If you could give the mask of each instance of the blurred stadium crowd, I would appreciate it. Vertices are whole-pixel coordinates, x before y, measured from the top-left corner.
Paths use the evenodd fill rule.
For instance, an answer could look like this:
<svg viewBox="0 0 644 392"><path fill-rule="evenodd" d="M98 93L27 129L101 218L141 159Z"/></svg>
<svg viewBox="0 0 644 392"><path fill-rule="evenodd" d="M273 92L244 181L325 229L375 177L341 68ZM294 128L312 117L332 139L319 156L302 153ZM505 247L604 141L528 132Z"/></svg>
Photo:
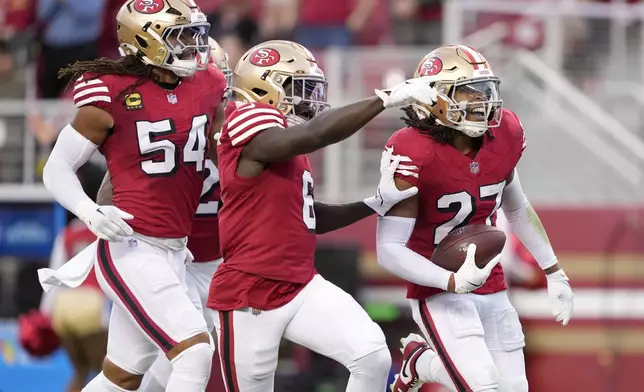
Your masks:
<svg viewBox="0 0 644 392"><path fill-rule="evenodd" d="M551 112L543 116L544 102L517 93L525 81L545 90L551 86L531 74L508 67L502 88L504 99L518 109L528 133L530 147L523 162L528 192L546 212L539 211L553 239L553 244L577 288L581 286L580 326L555 331L529 293L545 285L539 268L516 240L508 247L507 266L525 308L537 309L524 317L533 319L525 323L528 337L528 366L531 390L545 391L580 390L575 379L551 376L552 372L570 373L575 359L588 377L585 385L604 391L634 392L642 389L628 380L644 362L641 318L644 308L636 303L643 281L641 227L616 234L618 245L604 245L613 238L613 226L620 228L622 216L636 216L620 203L620 188L608 186L621 178L604 168L597 154L589 154L577 138L560 131L565 127L580 130L579 123L565 123ZM17 117L2 112L10 102L31 102L37 99L69 101L68 81L57 79L58 70L73 61L118 56L114 16L125 0L0 0L0 183L21 183L27 178L40 182L40 171L61 128L69 120L69 112L56 112L58 103L49 108L26 104L28 111ZM319 52L330 47L355 49L343 51L342 62L356 62L361 69L354 72L343 66L332 69L345 71L342 76L362 74L363 80L329 89L354 94L368 94L386 79L384 68L411 70L422 54L443 42L447 0L196 0L213 25L210 33L229 55L231 67L250 46L268 39L291 39ZM614 22L609 18L567 16L558 35L561 63L558 69L568 80L623 123L632 118L620 115L623 107L632 108L631 98L620 107L616 98L603 95L609 81L631 82L636 72L614 72L613 63L630 63L611 55L616 50L608 32ZM401 332L410 329L410 318L387 301L391 296L402 299L396 290L401 283L382 273L373 260L373 226L366 225L325 239L318 256L327 260L328 271L319 271L354 296L362 285L373 286L371 302L379 306L366 306L373 318L382 324L393 352ZM287 346L281 352L278 390L314 390L314 378L333 381L316 383L320 391L335 391L333 380L345 378L344 370L297 347ZM490 12L472 12L473 19L461 21L464 36L504 20L509 29L500 46L535 51L544 47L549 23L522 15ZM358 161L356 168L371 167L370 156L378 157L385 139L399 123L397 115L375 121L358 147L347 142L346 158ZM25 176L17 166L25 160L22 136L26 131L34 135L36 156L35 172ZM100 159L93 165L86 165L80 173L88 194L95 194L105 170ZM28 269L32 294L22 296L28 299L10 308L19 312L39 306L40 288L34 280L35 268ZM394 59L382 57L377 46L416 47ZM644 44L630 36L624 41L631 61L633 47L642 52ZM372 187L373 179L360 173L345 180ZM496 68L506 66L507 52L496 55L490 50ZM636 118L625 127L640 131L644 124L638 112ZM612 0L553 0L563 3L608 3ZM360 246L342 248L350 235ZM0 337L0 357L9 358ZM608 136L600 143L604 149L614 141ZM613 3L633 4L639 0L613 0ZM628 307L616 304L625 298L630 298ZM311 160L320 167L320 157L315 155ZM568 101L558 99L554 102L568 106ZM15 317L13 310L0 316Z"/></svg>
<svg viewBox="0 0 644 392"><path fill-rule="evenodd" d="M444 9L442 0L335 0L317 1L295 0L202 0L198 3L212 24L210 35L217 40L228 54L232 67L245 51L256 43L271 39L293 39L314 51L330 47L408 46L437 45L442 42ZM104 57L113 58L118 56L115 23L115 15L124 0L0 0L0 99L69 99L69 93L65 90L68 80L58 79L57 73L60 68L75 61ZM608 44L607 19L570 18L566 19L563 34L563 70L583 89L592 89L595 83L594 72L601 62L601 55ZM468 23L465 34L502 20L506 21L512 30L505 39L504 43L531 49L542 47L544 43L544 24L517 14L480 13L474 23ZM58 124L47 121L46 117L31 113L25 122L21 121L14 126L27 129L35 135L39 153L36 177L59 130ZM4 147L6 137L1 137L0 144L4 156L0 158L0 182L20 182L21 174L13 168L5 168L4 162L23 159ZM605 2L610 0L570 0L579 3ZM624 0L623 3L634 3L638 0Z"/></svg>
<svg viewBox="0 0 644 392"><path fill-rule="evenodd" d="M438 41L441 29L441 0L365 0L347 1L343 0L315 1L293 0L203 0L198 3L212 24L211 36L219 41L229 55L233 64L244 51L254 44L268 39L292 39L313 49L334 46L393 44L402 45L424 44ZM95 0L90 2L82 0L2 0L0 8L0 47L3 55L0 61L0 73L5 84L7 75L21 68L25 61L38 60L41 68L39 80L40 92L43 98L58 98L63 92L64 81L56 81L56 69L75 60L117 56L115 15L124 0ZM2 85L2 97L18 97L23 93L18 86ZM10 79L19 80L20 76L16 75ZM26 43L30 43L28 52Z"/></svg>

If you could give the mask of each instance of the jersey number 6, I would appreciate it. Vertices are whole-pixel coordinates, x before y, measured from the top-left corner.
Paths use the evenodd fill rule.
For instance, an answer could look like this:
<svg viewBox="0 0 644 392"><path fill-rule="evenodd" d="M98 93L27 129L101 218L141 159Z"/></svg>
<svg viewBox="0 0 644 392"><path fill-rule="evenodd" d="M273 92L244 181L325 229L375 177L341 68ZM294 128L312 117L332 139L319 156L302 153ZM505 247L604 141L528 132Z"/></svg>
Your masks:
<svg viewBox="0 0 644 392"><path fill-rule="evenodd" d="M305 170L302 175L302 184L303 206L302 210L303 216L303 221L307 228L311 231L315 231L316 227L316 219L315 215L314 206L313 192L314 184L313 179L311 173L307 170Z"/></svg>

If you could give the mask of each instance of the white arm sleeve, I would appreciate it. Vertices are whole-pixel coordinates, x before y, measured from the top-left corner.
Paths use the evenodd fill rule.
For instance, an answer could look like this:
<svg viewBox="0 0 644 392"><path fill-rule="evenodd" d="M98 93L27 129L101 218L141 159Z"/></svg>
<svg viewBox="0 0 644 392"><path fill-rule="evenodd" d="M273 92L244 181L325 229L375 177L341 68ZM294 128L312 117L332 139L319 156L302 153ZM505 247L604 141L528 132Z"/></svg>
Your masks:
<svg viewBox="0 0 644 392"><path fill-rule="evenodd" d="M80 218L83 219L89 211L94 210L99 207L85 193L75 172L90 159L98 147L78 132L69 124L62 130L43 170L43 182L56 201Z"/></svg>
<svg viewBox="0 0 644 392"><path fill-rule="evenodd" d="M429 287L434 287L445 290L447 289L451 272L435 264L426 258L406 247L415 224L416 219L390 216L378 217L377 236L377 258L379 265L393 274L412 283Z"/></svg>
<svg viewBox="0 0 644 392"><path fill-rule="evenodd" d="M502 208L508 221L510 229L528 249L542 269L546 269L557 263L557 259L555 255L544 228L539 218L524 193L522 189L518 174L515 168L513 179L504 189L502 199Z"/></svg>

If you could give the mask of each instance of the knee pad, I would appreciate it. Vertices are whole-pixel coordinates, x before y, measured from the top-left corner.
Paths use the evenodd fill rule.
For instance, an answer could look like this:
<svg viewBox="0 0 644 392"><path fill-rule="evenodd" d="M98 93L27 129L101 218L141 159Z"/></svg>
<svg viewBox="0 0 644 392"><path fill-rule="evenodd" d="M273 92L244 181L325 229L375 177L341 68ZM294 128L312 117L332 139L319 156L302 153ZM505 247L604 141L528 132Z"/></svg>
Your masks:
<svg viewBox="0 0 644 392"><path fill-rule="evenodd" d="M80 392L134 392L122 388L113 383L105 377L103 372L100 372L97 376L88 383Z"/></svg>
<svg viewBox="0 0 644 392"><path fill-rule="evenodd" d="M524 377L517 377L512 379L503 379L503 378L499 380L499 385L498 392L528 392L529 386L527 379Z"/></svg>
<svg viewBox="0 0 644 392"><path fill-rule="evenodd" d="M164 392L168 383L169 378L172 371L172 366L164 353L160 352L155 362L145 374L138 392Z"/></svg>
<svg viewBox="0 0 644 392"><path fill-rule="evenodd" d="M198 343L183 351L170 361L172 368L172 377L178 377L188 381L192 381L199 382L205 378L206 382L210 375L211 368L214 351L212 344Z"/></svg>
<svg viewBox="0 0 644 392"><path fill-rule="evenodd" d="M380 377L383 375L388 375L391 367L392 361L390 353L388 349L385 347L350 362L347 367L349 371L353 374L365 375L371 377Z"/></svg>
<svg viewBox="0 0 644 392"><path fill-rule="evenodd" d="M472 392L495 392L500 391L499 386L499 373L497 367L494 365L487 365L479 368L475 377L470 385Z"/></svg>

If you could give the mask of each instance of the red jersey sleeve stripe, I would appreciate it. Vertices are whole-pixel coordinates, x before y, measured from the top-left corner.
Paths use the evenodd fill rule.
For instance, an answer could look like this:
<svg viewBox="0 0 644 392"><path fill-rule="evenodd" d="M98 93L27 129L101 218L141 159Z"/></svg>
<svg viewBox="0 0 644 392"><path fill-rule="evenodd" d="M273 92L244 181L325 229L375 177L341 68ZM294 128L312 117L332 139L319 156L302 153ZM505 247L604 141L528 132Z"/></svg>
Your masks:
<svg viewBox="0 0 644 392"><path fill-rule="evenodd" d="M100 85L104 85L103 81L100 79L93 79L86 82L81 82L81 79L79 79L77 84L74 87L74 91L85 88L87 87Z"/></svg>
<svg viewBox="0 0 644 392"><path fill-rule="evenodd" d="M270 108L253 108L249 110L245 111L245 108L241 108L237 110L242 113L232 118L228 125L228 129L231 130L235 128L239 124L244 122L251 117L267 114L276 116L279 118L281 123L282 115L278 110Z"/></svg>
<svg viewBox="0 0 644 392"><path fill-rule="evenodd" d="M112 99L108 96L100 95L97 96L92 96L88 98L78 101L75 102L75 106L79 108L88 104L95 102L101 101L110 103Z"/></svg>
<svg viewBox="0 0 644 392"><path fill-rule="evenodd" d="M76 101L83 97L91 94L94 95L103 95L101 94L95 94L101 92L108 93L106 96L109 96L109 89L105 86L100 86L102 87L98 87L83 89L76 93L73 98L75 102Z"/></svg>
<svg viewBox="0 0 644 392"><path fill-rule="evenodd" d="M232 137L239 133L257 124L262 122L266 122L270 121L272 123L276 126L284 128L283 119L280 117L273 115L261 115L257 116L254 116L246 121L238 124L235 126L228 126L228 133L231 138Z"/></svg>
<svg viewBox="0 0 644 392"><path fill-rule="evenodd" d="M235 138L231 140L231 144L234 146L248 139L259 132L269 128L277 127L284 128L282 124L271 121L269 122L262 123L249 128L245 128L245 131Z"/></svg>
<svg viewBox="0 0 644 392"><path fill-rule="evenodd" d="M105 102L110 103L112 102L109 89L105 83L99 78L83 81L85 77L80 77L74 87L74 94L73 98L75 106L79 108L86 105L97 102Z"/></svg>

